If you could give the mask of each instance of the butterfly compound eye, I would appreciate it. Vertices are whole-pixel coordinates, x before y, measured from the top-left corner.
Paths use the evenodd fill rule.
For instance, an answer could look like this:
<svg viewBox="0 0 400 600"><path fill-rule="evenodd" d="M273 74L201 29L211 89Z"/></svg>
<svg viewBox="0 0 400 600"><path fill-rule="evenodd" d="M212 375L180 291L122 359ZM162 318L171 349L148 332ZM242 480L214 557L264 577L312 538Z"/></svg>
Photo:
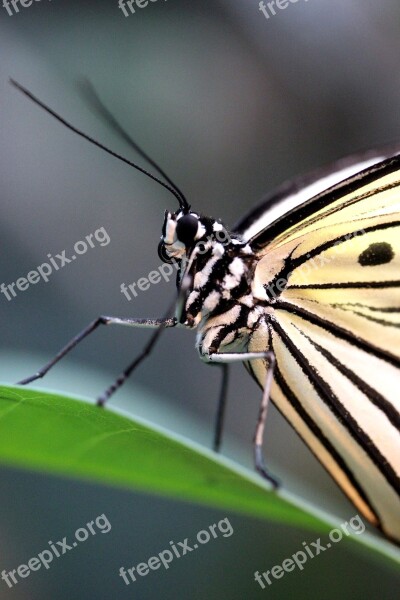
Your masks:
<svg viewBox="0 0 400 600"><path fill-rule="evenodd" d="M194 216L189 214L185 215L178 220L176 229L176 233L178 240L187 246L191 246L192 245L198 229L198 219Z"/></svg>

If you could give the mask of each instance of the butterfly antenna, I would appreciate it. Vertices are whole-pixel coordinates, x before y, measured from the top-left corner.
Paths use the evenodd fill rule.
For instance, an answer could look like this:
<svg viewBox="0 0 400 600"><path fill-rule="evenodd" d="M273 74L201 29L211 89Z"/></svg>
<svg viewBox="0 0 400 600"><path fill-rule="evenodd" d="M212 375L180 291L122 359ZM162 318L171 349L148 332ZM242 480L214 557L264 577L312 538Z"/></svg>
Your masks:
<svg viewBox="0 0 400 600"><path fill-rule="evenodd" d="M152 166L179 195L182 201L181 209L186 208L185 213L190 207L184 194L159 165L144 151L124 129L114 116L105 105L102 101L89 79L85 78L80 81L78 85L83 95L89 104L114 131L123 139L146 161Z"/></svg>
<svg viewBox="0 0 400 600"><path fill-rule="evenodd" d="M173 194L178 201L180 207L184 212L188 212L190 208L186 200L181 195L174 186L169 185L143 168L108 148L88 135L78 129L68 122L40 100L34 96L31 92L10 77L10 83L35 103L72 131L85 139L94 145L100 148L112 156L131 166L159 184Z"/></svg>

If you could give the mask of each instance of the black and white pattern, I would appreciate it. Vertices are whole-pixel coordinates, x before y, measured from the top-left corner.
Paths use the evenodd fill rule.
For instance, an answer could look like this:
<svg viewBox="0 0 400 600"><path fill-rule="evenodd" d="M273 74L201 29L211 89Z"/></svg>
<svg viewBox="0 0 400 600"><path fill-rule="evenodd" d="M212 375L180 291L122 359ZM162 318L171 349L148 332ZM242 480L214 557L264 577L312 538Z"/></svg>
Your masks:
<svg viewBox="0 0 400 600"><path fill-rule="evenodd" d="M276 485L262 461L262 442L269 398L272 400L359 511L388 537L400 543L400 146L392 146L339 161L331 167L284 185L241 220L230 234L220 221L194 213L182 192L165 173L124 131L97 97L96 102L103 117L158 173L158 177L107 148L70 124L19 84L13 81L14 86L72 131L156 181L174 196L180 207L176 213L166 212L159 247L160 258L165 262L179 261L178 285L179 294L175 318L145 319L100 316L76 336L36 373L19 383L28 384L42 377L81 341L101 325L117 325L155 328L154 332L144 349L97 401L102 406L150 352L163 329L178 325L197 330L197 346L202 360L223 365L224 374L216 427L215 448L219 448L227 377L227 363L241 360L264 391L255 436L255 464L258 471Z"/></svg>
<svg viewBox="0 0 400 600"><path fill-rule="evenodd" d="M182 273L192 281L180 319L182 325L197 329L197 346L203 360L213 362L217 354L236 360L241 352L251 375L264 387L269 361L256 354L272 350L276 360L270 398L365 518L393 539L400 539L400 169L400 156L385 157L386 151L341 164L342 168L316 181L304 179L304 189L297 183L274 195L241 222L225 245L209 239L205 252L198 254L196 244L212 233L215 221L196 215L198 226L192 247L188 249ZM176 236L164 238L175 258L181 246ZM166 229L170 233L182 214L168 215ZM360 174L359 165L366 167Z"/></svg>

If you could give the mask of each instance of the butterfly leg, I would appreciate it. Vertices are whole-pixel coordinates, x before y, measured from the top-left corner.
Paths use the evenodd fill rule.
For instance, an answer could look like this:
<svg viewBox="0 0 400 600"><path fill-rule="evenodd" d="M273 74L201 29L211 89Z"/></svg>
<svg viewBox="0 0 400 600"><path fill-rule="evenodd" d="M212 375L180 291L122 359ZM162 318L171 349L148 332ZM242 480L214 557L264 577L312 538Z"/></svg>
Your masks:
<svg viewBox="0 0 400 600"><path fill-rule="evenodd" d="M167 315L171 313L174 307L176 316L173 318L166 318L157 320L153 322L156 329L148 342L142 351L122 373L117 378L110 387L106 389L102 395L98 397L97 402L98 406L104 406L111 396L119 389L145 357L147 357L163 331L167 327L175 327L180 321L181 316L184 309L184 305L191 283L191 276L184 276L179 292L178 299L174 301L172 305L167 312Z"/></svg>
<svg viewBox="0 0 400 600"><path fill-rule="evenodd" d="M269 473L265 465L263 455L263 446L265 426L266 422L269 403L275 363L275 356L272 351L267 352L265 357L269 361L262 399L260 406L256 429L254 437L254 454L256 470L265 478L270 481L274 488L279 488L279 483L277 479Z"/></svg>
<svg viewBox="0 0 400 600"><path fill-rule="evenodd" d="M256 470L276 488L280 487L277 479L271 475L265 465L262 451L265 427L269 402L275 362L275 354L271 351L264 352L226 353L212 353L208 355L203 355L203 359L212 364L225 364L233 362L242 362L260 359L266 359L269 363L260 407L254 439L254 457Z"/></svg>
<svg viewBox="0 0 400 600"><path fill-rule="evenodd" d="M132 362L116 379L111 386L104 391L102 395L97 398L97 402L98 406L104 406L109 399L125 382L136 368L149 354L163 331L167 327L172 327L177 324L175 319L165 319L161 320L157 320L156 329L145 346L142 351Z"/></svg>
<svg viewBox="0 0 400 600"><path fill-rule="evenodd" d="M65 346L50 361L34 374L18 382L19 385L25 385L43 377L57 363L76 346L101 325L119 325L135 327L139 327L156 328L156 331L144 350L145 356L150 351L156 340L155 334L167 327L174 327L176 324L176 318L154 319L138 319L120 318L105 316L100 316L92 322L76 336Z"/></svg>
<svg viewBox="0 0 400 600"><path fill-rule="evenodd" d="M215 452L219 452L221 444L226 404L227 396L228 385L229 365L226 363L218 365L222 371L222 380L219 397L215 423L214 434L214 439L213 448Z"/></svg>
<svg viewBox="0 0 400 600"><path fill-rule="evenodd" d="M190 283L190 279L185 278L178 299L178 303L174 301L173 306L178 308L176 312L177 316L172 318L167 317L159 319L136 319L101 316L93 321L56 354L50 361L34 374L18 382L19 385L25 385L43 377L56 364L76 346L101 325L121 325L125 326L151 328L155 330L149 341L141 352L135 359L120 375L115 381L97 400L98 406L103 406L113 393L123 384L133 371L151 351L161 334L165 328L174 327L178 324L180 315L183 309L183 300L186 296ZM172 306L167 313L170 314Z"/></svg>

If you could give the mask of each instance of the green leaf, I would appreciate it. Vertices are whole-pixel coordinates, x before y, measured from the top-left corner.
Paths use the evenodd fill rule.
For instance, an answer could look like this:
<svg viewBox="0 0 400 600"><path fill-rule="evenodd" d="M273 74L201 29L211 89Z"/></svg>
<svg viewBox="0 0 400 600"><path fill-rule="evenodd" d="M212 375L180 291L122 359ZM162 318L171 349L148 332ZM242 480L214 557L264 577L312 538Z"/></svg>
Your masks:
<svg viewBox="0 0 400 600"><path fill-rule="evenodd" d="M143 421L131 418L110 409L101 409L87 402L50 393L19 387L0 387L0 462L9 465L92 480L106 484L111 484L239 512L249 515L325 533L339 522L282 491L274 493L260 477L193 443ZM391 558L399 560L398 552L388 544L365 535L354 537Z"/></svg>

